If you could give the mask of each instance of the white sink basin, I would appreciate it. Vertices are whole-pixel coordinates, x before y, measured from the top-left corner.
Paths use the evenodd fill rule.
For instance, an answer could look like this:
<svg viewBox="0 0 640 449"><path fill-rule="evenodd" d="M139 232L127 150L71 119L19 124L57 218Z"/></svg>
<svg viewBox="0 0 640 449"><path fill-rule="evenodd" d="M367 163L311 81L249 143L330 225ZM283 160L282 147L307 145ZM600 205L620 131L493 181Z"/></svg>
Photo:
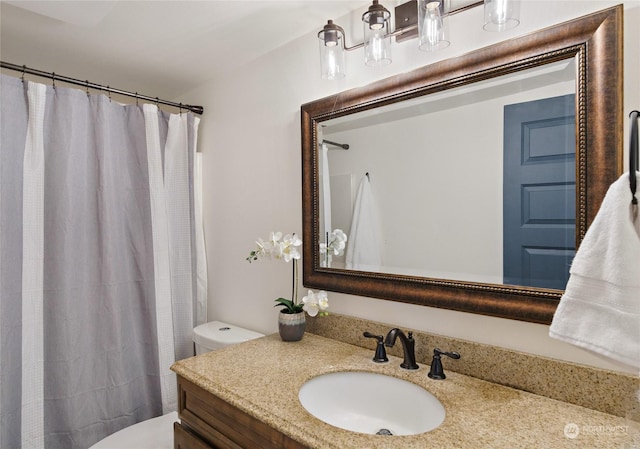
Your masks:
<svg viewBox="0 0 640 449"><path fill-rule="evenodd" d="M418 385L394 377L368 372L338 372L319 376L308 381L300 388L299 399L304 408L310 413L324 422L343 429L368 434L384 433L384 428L394 435L409 435L427 432L436 428L445 420L445 409L437 398Z"/></svg>

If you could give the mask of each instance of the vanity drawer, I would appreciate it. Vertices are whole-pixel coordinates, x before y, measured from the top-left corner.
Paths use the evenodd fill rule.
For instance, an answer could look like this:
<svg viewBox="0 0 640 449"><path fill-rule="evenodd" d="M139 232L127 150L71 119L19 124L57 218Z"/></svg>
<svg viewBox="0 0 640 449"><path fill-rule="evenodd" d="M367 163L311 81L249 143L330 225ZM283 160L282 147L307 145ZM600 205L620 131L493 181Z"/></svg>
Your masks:
<svg viewBox="0 0 640 449"><path fill-rule="evenodd" d="M194 434L180 424L176 422L174 425L174 449L216 449L209 445L204 442Z"/></svg>
<svg viewBox="0 0 640 449"><path fill-rule="evenodd" d="M182 426L210 446L184 446L179 449L186 449L208 447L215 449L307 449L307 447L295 441L268 425L260 421L178 375L179 414ZM176 432L176 443L178 438Z"/></svg>

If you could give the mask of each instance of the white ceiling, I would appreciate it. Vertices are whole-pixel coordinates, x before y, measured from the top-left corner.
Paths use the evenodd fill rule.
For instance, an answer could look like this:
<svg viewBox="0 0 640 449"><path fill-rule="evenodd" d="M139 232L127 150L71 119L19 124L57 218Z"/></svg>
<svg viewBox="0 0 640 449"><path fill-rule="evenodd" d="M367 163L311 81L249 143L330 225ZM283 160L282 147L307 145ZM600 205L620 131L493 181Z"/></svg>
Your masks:
<svg viewBox="0 0 640 449"><path fill-rule="evenodd" d="M365 9L369 2L365 0L332 1L324 0L234 0L184 0L162 1L96 0L52 1L0 0L0 58L5 61L125 90L171 99L227 71L235 69L309 32L320 29L328 19L340 17L356 9Z"/></svg>

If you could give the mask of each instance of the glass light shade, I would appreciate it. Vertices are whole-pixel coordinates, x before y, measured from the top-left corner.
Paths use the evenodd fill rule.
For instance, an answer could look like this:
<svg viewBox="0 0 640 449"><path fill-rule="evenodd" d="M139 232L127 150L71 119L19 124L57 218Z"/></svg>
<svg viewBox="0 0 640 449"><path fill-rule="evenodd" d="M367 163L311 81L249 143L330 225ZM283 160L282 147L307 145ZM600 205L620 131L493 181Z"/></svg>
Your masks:
<svg viewBox="0 0 640 449"><path fill-rule="evenodd" d="M390 64L392 62L391 55L391 38L389 28L390 12L375 0L374 0L368 11L364 13L362 17L364 36L364 42L365 64L368 66L377 66Z"/></svg>
<svg viewBox="0 0 640 449"><path fill-rule="evenodd" d="M364 46L365 60L365 64L368 66L377 66L390 64L392 62L391 55L391 39L386 28L376 29L372 30L367 27L365 28L371 32L366 34Z"/></svg>
<svg viewBox="0 0 640 449"><path fill-rule="evenodd" d="M344 33L342 29L329 20L326 26L318 33L321 67L321 74L323 79L334 80L344 78L346 74L345 68L344 47Z"/></svg>
<svg viewBox="0 0 640 449"><path fill-rule="evenodd" d="M418 46L420 50L427 51L435 51L445 48L451 44L448 38L448 31L442 13L442 2L430 0L418 0L418 31L419 39Z"/></svg>
<svg viewBox="0 0 640 449"><path fill-rule="evenodd" d="M484 24L483 28L488 31L503 31L517 26L520 22L519 18L520 14L520 0L484 0Z"/></svg>

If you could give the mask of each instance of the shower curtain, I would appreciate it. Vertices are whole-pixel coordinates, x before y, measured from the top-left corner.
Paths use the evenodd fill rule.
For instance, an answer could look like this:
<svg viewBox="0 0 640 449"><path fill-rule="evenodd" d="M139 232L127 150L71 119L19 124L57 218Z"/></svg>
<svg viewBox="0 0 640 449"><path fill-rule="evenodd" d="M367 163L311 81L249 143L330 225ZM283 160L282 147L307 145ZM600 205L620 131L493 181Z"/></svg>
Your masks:
<svg viewBox="0 0 640 449"><path fill-rule="evenodd" d="M121 105L102 95L89 95L81 90L43 85L0 74L0 448L85 449L116 430L176 409L176 382L169 368L173 361L192 355L191 330L206 319L206 272L198 191L196 140L199 119L190 114L169 114L152 105Z"/></svg>

